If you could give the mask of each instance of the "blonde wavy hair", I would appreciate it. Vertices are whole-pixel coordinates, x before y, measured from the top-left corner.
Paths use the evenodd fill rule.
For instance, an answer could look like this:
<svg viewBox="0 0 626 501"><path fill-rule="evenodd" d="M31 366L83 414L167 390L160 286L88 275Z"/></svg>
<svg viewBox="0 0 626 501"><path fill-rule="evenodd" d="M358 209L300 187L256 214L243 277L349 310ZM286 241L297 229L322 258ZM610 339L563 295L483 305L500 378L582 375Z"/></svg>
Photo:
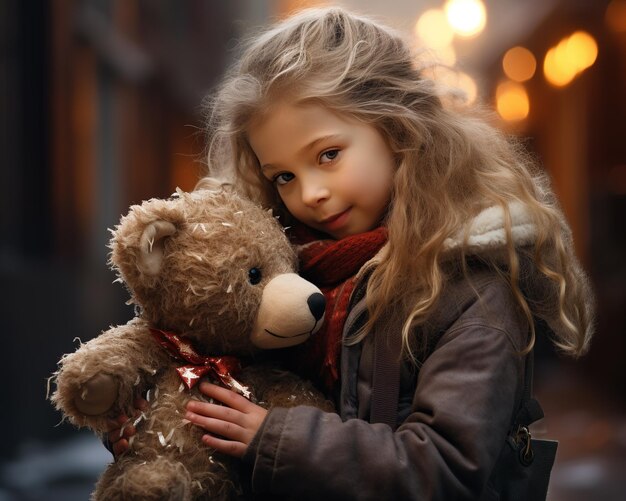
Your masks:
<svg viewBox="0 0 626 501"><path fill-rule="evenodd" d="M227 178L246 195L289 218L273 185L262 176L257 158L248 143L247 128L266 113L277 98L321 105L342 115L374 126L384 136L397 162L392 198L385 223L388 230L388 247L367 283L369 320L359 339L393 306L404 312L403 347L414 360L415 344L411 339L411 329L425 321L435 308L448 276L444 241L467 226L467 222L488 206L502 207L508 243L504 264L494 258L496 269L507 279L533 330L527 351L533 347L535 336L533 316L544 318L553 327L555 344L566 353L576 356L586 352L592 331L591 295L586 279L573 253L570 232L546 180L520 145L492 127L480 109L446 103L432 79L426 78L409 47L398 34L374 21L336 8L305 10L282 21L246 43L241 58L207 102L209 176ZM516 249L512 238L509 205L519 201L530 210L538 235L532 249ZM531 258L548 286L548 295L554 299L549 307L524 295L520 286L522 254ZM208 177L198 183L198 189L211 182Z"/></svg>

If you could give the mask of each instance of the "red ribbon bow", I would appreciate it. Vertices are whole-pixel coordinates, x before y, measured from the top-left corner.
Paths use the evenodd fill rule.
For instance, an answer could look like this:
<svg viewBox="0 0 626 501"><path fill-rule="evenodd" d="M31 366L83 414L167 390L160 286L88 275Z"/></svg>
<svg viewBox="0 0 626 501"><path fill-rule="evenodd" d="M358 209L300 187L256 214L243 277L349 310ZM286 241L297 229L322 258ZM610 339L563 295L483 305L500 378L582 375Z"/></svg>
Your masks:
<svg viewBox="0 0 626 501"><path fill-rule="evenodd" d="M176 359L191 363L175 368L188 390L193 388L199 381L202 376L209 374L219 380L222 384L247 398L252 400L251 391L234 378L233 374L237 375L241 370L241 363L236 357L230 356L213 357L200 355L194 348L190 341L184 339L172 332L151 328L150 330L155 340L159 344Z"/></svg>

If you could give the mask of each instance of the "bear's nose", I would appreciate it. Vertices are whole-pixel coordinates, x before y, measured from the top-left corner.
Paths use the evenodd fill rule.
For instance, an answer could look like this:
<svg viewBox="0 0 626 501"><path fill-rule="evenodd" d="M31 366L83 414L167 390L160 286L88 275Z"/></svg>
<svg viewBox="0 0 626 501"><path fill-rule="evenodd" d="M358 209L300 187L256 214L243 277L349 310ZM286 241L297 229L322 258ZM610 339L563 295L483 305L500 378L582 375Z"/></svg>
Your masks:
<svg viewBox="0 0 626 501"><path fill-rule="evenodd" d="M320 319L324 315L326 302L322 293L317 292L312 294L308 297L307 302L310 310L316 321Z"/></svg>

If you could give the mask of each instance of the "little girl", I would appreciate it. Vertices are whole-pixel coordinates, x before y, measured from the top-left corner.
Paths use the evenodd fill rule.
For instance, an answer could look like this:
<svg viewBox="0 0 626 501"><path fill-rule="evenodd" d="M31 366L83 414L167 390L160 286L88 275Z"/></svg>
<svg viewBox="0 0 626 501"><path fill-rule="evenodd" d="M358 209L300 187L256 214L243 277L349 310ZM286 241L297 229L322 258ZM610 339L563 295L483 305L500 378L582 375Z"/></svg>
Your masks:
<svg viewBox="0 0 626 501"><path fill-rule="evenodd" d="M379 24L335 8L305 11L279 23L250 42L210 104L209 168L212 176L225 176L246 195L275 211L300 250L302 274L322 288L328 300L324 330L301 350L288 352L294 367L314 378L336 398L338 415L306 407L264 409L228 390L204 382L202 392L225 405L190 401L186 418L206 430L206 446L240 458L250 467L252 491L260 495L329 499L496 499L494 470L525 398L526 355L531 352L537 335L549 335L560 351L577 357L586 351L591 335L591 298L586 279L573 253L571 235L545 178L535 171L529 157L471 109L443 99L435 84L418 69L413 55L398 36Z"/></svg>

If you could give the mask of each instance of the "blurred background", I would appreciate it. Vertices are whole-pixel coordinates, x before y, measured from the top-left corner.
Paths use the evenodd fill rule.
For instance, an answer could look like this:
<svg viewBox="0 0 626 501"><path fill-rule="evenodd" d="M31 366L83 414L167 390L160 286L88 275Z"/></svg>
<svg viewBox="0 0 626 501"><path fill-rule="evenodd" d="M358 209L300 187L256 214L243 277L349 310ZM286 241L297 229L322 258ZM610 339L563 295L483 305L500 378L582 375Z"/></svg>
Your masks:
<svg viewBox="0 0 626 501"><path fill-rule="evenodd" d="M46 399L47 380L63 353L74 351L79 338L86 341L113 324L124 323L134 314L125 304L127 296L106 267L108 232L130 205L150 197L166 197L178 187L191 191L202 170L202 101L237 54L237 40L294 9L331 2L272 0L51 0L47 1L1 0L0 5L0 187L0 261L2 338L2 409L0 413L0 500L86 500L94 482L111 457L94 436L65 425ZM536 426L536 434L561 440L550 488L550 500L626 500L626 230L626 0L349 0L332 2L378 18L404 32L417 48L425 47L456 71L435 69L434 77L497 110L498 127L521 137L551 175L555 189L573 229L577 251L592 280L598 299L597 332L589 354L577 362L562 358L545 343L538 344L535 389L548 417Z"/></svg>

